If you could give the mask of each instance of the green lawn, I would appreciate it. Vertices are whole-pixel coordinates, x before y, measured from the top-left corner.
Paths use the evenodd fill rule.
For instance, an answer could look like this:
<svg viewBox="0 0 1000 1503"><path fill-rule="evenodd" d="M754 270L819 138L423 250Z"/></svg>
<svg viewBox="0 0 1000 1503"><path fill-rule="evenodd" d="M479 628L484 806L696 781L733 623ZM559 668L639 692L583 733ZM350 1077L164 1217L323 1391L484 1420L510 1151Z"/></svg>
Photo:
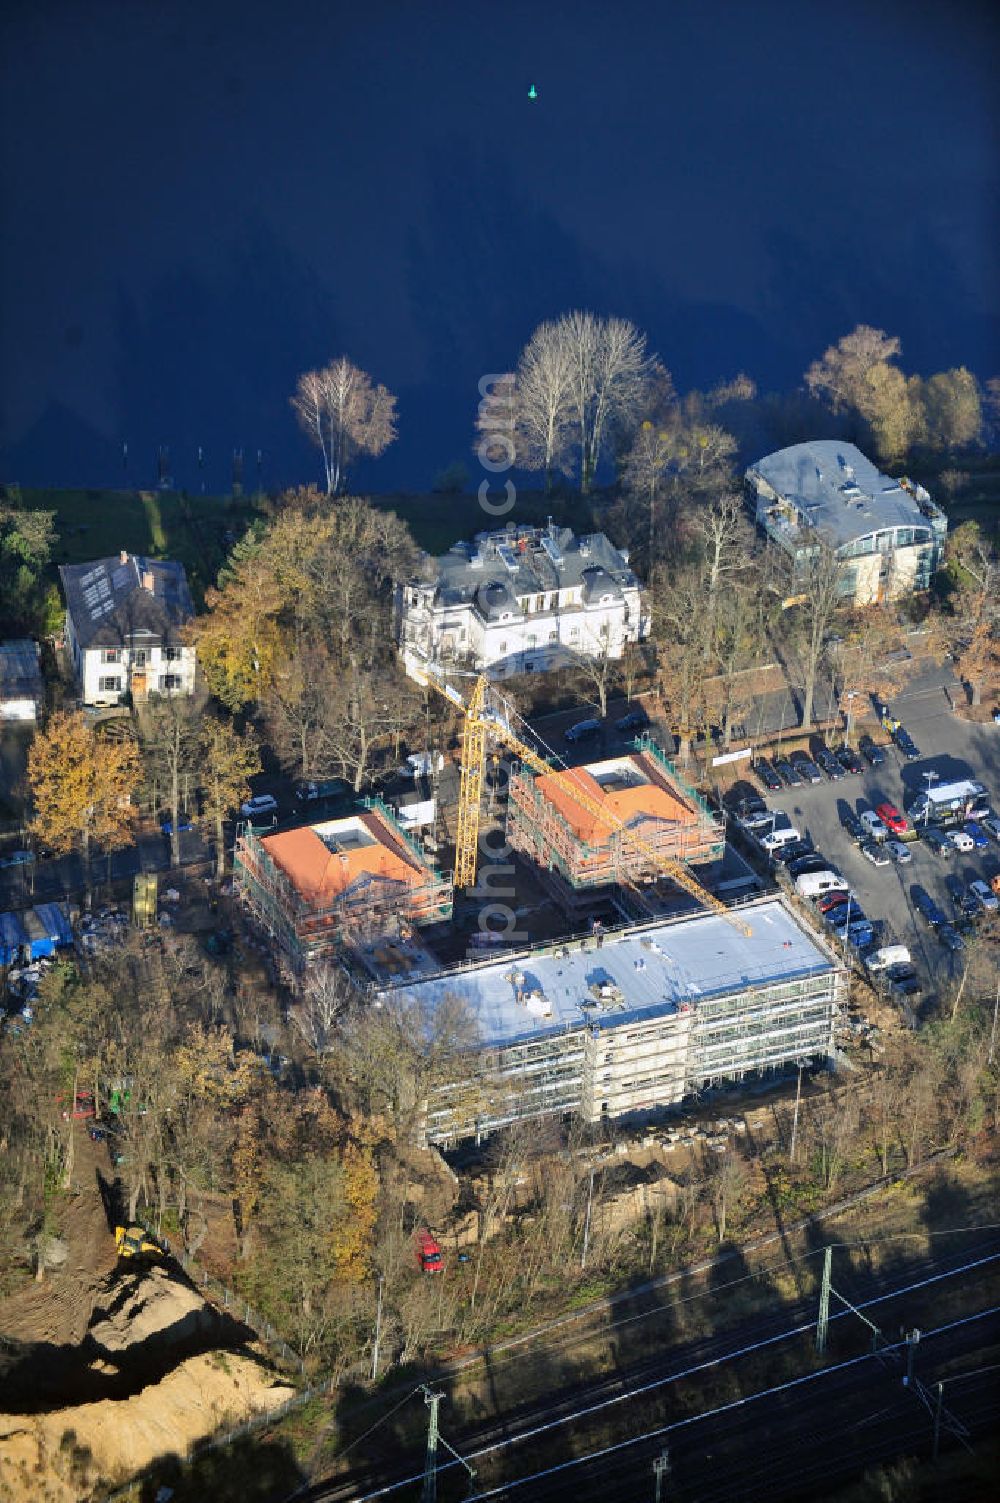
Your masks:
<svg viewBox="0 0 1000 1503"><path fill-rule="evenodd" d="M213 583L228 550L227 531L239 537L256 513L252 500L213 496L184 496L177 492L41 488L22 491L23 503L33 509L55 510L58 535L53 564L85 562L125 550L142 555L175 558L184 564L197 606L202 605L205 588ZM522 492L510 514L494 516L483 510L475 494L456 495L399 493L371 497L372 505L397 513L409 526L419 546L434 554L444 553L452 543L484 529L501 527L509 520L542 524L551 513L560 522L578 527L590 522L569 512L581 503L548 498L538 492ZM503 492L495 487L490 499L502 500Z"/></svg>
<svg viewBox="0 0 1000 1503"><path fill-rule="evenodd" d="M184 563L196 602L201 604L206 586L212 584L229 548L224 538L227 531L239 537L255 512L250 500L234 501L227 497L183 497L177 492L49 489L25 489L21 496L28 507L55 511L58 539L53 555L54 564L81 563L124 550L142 555L174 558Z"/></svg>

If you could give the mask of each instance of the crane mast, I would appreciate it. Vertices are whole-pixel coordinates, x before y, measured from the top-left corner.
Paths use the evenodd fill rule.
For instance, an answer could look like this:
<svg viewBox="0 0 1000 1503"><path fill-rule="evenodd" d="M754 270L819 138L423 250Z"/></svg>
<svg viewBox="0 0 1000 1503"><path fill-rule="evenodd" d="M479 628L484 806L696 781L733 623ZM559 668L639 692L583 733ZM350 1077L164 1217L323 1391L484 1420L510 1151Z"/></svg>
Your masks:
<svg viewBox="0 0 1000 1503"><path fill-rule="evenodd" d="M467 702L428 666L424 681L464 712L464 732L461 767L454 878L455 887L469 888L475 885L487 735L492 735L535 772L544 775L554 772L552 766L514 733L504 716L489 713L487 702L489 682L485 674L475 675L475 683ZM572 785L573 798L603 823L616 828L622 839L702 905L732 921L747 935L752 931L713 894L706 890L681 863L667 856L615 818L567 768L565 775Z"/></svg>

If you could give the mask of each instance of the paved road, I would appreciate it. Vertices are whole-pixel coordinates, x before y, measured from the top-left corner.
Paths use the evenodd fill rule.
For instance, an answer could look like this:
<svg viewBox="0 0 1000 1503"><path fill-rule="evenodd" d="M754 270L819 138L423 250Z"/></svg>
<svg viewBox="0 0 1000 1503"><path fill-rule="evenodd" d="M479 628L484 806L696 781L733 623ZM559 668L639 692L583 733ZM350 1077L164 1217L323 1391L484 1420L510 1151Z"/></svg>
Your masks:
<svg viewBox="0 0 1000 1503"><path fill-rule="evenodd" d="M912 845L912 861L904 866L873 867L844 832L839 817L846 806L855 812L887 800L902 809L927 785L921 774L935 770L942 782L967 777L978 779L992 792L995 808L1000 806L1000 726L973 724L954 715L944 688L953 681L949 672L935 668L914 681L907 693L893 700L892 710L910 732L922 756L909 763L891 746L882 768L866 768L864 775L765 795L769 806L787 812L794 826L807 834L849 881L870 918L883 921L888 936L906 944L934 990L962 971L962 956L950 956L912 906L914 890L919 887L929 892L948 915L954 910L943 880L952 871L967 882L976 877L988 877L1000 872L1000 845L994 844L987 851L941 859L920 843Z"/></svg>

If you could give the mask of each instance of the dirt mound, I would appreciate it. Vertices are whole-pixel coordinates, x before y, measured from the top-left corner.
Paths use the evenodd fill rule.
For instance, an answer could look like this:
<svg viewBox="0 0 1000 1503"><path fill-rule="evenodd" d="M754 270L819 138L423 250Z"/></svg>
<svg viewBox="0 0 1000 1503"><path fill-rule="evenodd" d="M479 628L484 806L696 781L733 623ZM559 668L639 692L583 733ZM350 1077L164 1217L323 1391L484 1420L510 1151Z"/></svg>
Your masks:
<svg viewBox="0 0 1000 1503"><path fill-rule="evenodd" d="M227 1421L237 1422L253 1414L273 1409L290 1397L292 1391L249 1354L213 1352L186 1358L155 1384L125 1400L77 1405L29 1418L0 1414L0 1499L5 1503L80 1503L116 1481L128 1477L158 1457L170 1454L183 1455L189 1445Z"/></svg>

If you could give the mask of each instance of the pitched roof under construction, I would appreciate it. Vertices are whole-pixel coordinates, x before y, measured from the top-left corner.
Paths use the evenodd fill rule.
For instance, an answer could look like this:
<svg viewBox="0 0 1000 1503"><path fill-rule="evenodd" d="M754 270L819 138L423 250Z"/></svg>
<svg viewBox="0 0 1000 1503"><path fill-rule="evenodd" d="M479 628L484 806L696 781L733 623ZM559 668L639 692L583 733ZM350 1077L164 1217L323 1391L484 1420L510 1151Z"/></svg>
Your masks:
<svg viewBox="0 0 1000 1503"><path fill-rule="evenodd" d="M362 883L373 879L404 884L407 888L422 885L427 879L427 873L376 812L369 811L348 818L298 828L263 838L261 844L274 863L284 872L302 897L317 907L328 906Z"/></svg>
<svg viewBox="0 0 1000 1503"><path fill-rule="evenodd" d="M697 818L696 812L657 781L647 777L640 757L629 757L620 770L616 764L595 764L593 770L583 767L541 776L537 781L538 792L567 822L577 837L591 843L604 843L616 828L632 825L646 818L682 825L693 825ZM608 813L605 821L574 797L574 785L606 808ZM623 771L625 776L612 776L616 770Z"/></svg>

